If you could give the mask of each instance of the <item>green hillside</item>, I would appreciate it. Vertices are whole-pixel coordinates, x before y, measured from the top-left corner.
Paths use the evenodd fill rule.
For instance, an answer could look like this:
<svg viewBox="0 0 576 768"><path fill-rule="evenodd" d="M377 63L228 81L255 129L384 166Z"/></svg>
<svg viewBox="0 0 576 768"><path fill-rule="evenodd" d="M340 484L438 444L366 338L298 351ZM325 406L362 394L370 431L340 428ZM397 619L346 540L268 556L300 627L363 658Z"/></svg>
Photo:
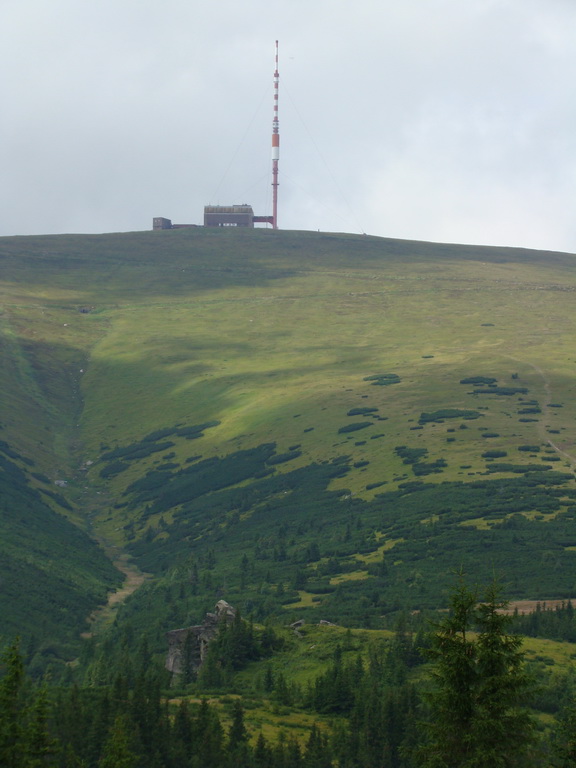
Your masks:
<svg viewBox="0 0 576 768"><path fill-rule="evenodd" d="M575 375L576 257L570 254L411 242L350 235L258 230L234 231L194 228L161 232L0 239L2 440L15 473L62 527L70 520L101 543L85 566L97 581L86 615L119 577L107 564L103 548L117 547L131 555L136 566L154 576L118 612L117 632L128 625L147 635L160 651L165 630L192 622L222 596L260 621L274 615L284 622L305 615L353 626L382 627L397 610L443 607L452 572L461 568L483 583L495 572L502 576L508 597L531 599L567 598L576 594ZM3 512L6 529L12 530L26 503L15 502ZM11 616L8 633L19 621L13 597L3 592L2 614ZM30 554L25 539L14 536L14 547L36 567L42 557ZM52 612L50 605L29 608L32 619ZM69 582L83 592L82 577L70 567Z"/></svg>

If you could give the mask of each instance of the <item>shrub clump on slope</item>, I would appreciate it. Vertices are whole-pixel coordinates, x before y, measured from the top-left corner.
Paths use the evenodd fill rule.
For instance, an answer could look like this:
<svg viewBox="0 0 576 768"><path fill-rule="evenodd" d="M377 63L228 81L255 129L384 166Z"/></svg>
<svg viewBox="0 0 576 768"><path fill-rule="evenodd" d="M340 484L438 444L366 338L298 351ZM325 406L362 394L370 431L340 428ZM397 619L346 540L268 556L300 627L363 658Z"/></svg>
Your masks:
<svg viewBox="0 0 576 768"><path fill-rule="evenodd" d="M424 424L434 422L441 422L446 419L460 418L466 420L473 420L481 417L481 415L478 411L466 409L458 409L449 408L445 409L440 409L433 412L422 412L419 419L419 424Z"/></svg>

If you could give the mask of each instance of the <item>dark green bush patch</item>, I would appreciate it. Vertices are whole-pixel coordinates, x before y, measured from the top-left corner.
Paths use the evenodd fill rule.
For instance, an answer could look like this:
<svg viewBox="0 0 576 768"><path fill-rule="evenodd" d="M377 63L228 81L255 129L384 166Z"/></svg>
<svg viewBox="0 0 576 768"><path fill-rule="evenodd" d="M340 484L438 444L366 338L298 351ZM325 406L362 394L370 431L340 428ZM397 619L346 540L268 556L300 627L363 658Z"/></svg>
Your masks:
<svg viewBox="0 0 576 768"><path fill-rule="evenodd" d="M371 463L367 460L360 460L362 461L358 461L353 464L354 468L359 468L364 467L370 464Z"/></svg>
<svg viewBox="0 0 576 768"><path fill-rule="evenodd" d="M518 410L518 414L538 414L542 412L540 408L536 406L530 406L532 407L528 407L522 408Z"/></svg>
<svg viewBox="0 0 576 768"><path fill-rule="evenodd" d="M307 433L312 431L316 428L314 427L310 427L305 429L302 431L305 433Z"/></svg>
<svg viewBox="0 0 576 768"><path fill-rule="evenodd" d="M432 462L417 462L412 464L412 470L417 477L441 473L447 465L446 461L442 458Z"/></svg>
<svg viewBox="0 0 576 768"><path fill-rule="evenodd" d="M505 463L498 463L496 462L489 465L488 470L490 472L509 472L517 474L523 474L531 472L544 471L551 468L544 465L531 464L521 465Z"/></svg>
<svg viewBox="0 0 576 768"><path fill-rule="evenodd" d="M134 461L140 459L145 458L153 453L163 451L175 445L173 442L168 441L163 443L143 442L136 443L123 447L116 448L102 455L101 458L104 461L111 461L117 459L122 459L125 461Z"/></svg>
<svg viewBox="0 0 576 768"><path fill-rule="evenodd" d="M203 437L204 430L218 426L221 422L217 420L211 421L196 425L187 426L178 428L175 433L179 436L185 437L187 439L194 439Z"/></svg>
<svg viewBox="0 0 576 768"><path fill-rule="evenodd" d="M51 483L50 479L45 475L41 473L33 472L30 473L32 477L40 482L47 484Z"/></svg>
<svg viewBox="0 0 576 768"><path fill-rule="evenodd" d="M460 384L476 385L479 386L484 385L489 386L496 383L497 379L492 377L478 376L474 376L466 378L460 380Z"/></svg>
<svg viewBox="0 0 576 768"><path fill-rule="evenodd" d="M409 465L428 455L428 450L425 448L409 448L406 446L396 446L394 449L395 453L403 460L403 464Z"/></svg>
<svg viewBox="0 0 576 768"><path fill-rule="evenodd" d="M341 434L358 431L367 428L373 426L373 422L355 422L350 424L342 426L338 429L338 433Z"/></svg>
<svg viewBox="0 0 576 768"><path fill-rule="evenodd" d="M283 453L274 455L270 457L266 460L266 464L270 465L270 466L288 462L294 460L302 455L302 451L298 450L294 450Z"/></svg>
<svg viewBox="0 0 576 768"><path fill-rule="evenodd" d="M385 435L384 433L378 433L380 434L372 435L370 438L371 440L378 439L386 436Z"/></svg>
<svg viewBox="0 0 576 768"><path fill-rule="evenodd" d="M368 414L377 412L379 409L376 407L357 407L349 410L346 415L351 416L368 415Z"/></svg>
<svg viewBox="0 0 576 768"><path fill-rule="evenodd" d="M105 478L111 477L121 473L130 468L130 465L124 462L119 461L115 461L110 463L104 467L100 471L100 477Z"/></svg>
<svg viewBox="0 0 576 768"><path fill-rule="evenodd" d="M382 374L372 375L364 378L363 380L371 382L372 385L385 386L400 383L401 379L397 374L393 373L386 374Z"/></svg>
<svg viewBox="0 0 576 768"><path fill-rule="evenodd" d="M499 433L491 432L485 431L487 432L484 432L480 435L484 438L496 438L500 436Z"/></svg>
<svg viewBox="0 0 576 768"><path fill-rule="evenodd" d="M23 457L13 449L12 449L6 441L0 440L0 453L2 453L6 456L10 458L22 460Z"/></svg>
<svg viewBox="0 0 576 768"><path fill-rule="evenodd" d="M168 483L173 476L169 470L163 470L159 468L147 473L129 486L127 489L126 493L146 493L161 487Z"/></svg>
<svg viewBox="0 0 576 768"><path fill-rule="evenodd" d="M69 510L67 511L72 511L72 507L67 500L63 498L60 494L51 490L45 489L40 489L40 493L44 494L50 498L63 508Z"/></svg>
<svg viewBox="0 0 576 768"><path fill-rule="evenodd" d="M366 490L371 490L382 486L388 483L386 482L388 481L379 481L381 482L377 482L366 485Z"/></svg>
<svg viewBox="0 0 576 768"><path fill-rule="evenodd" d="M528 391L528 389L524 387L492 387L488 389L474 389L472 394L484 394L493 395L512 396L518 394L526 394Z"/></svg>
<svg viewBox="0 0 576 768"><path fill-rule="evenodd" d="M506 457L508 452L500 450L490 450L480 454L484 458L493 459Z"/></svg>
<svg viewBox="0 0 576 768"><path fill-rule="evenodd" d="M562 404L556 403L550 403L548 407L553 408L562 408L563 406Z"/></svg>
<svg viewBox="0 0 576 768"><path fill-rule="evenodd" d="M517 447L518 452L519 451L526 452L535 453L540 451L540 445L522 445Z"/></svg>
<svg viewBox="0 0 576 768"><path fill-rule="evenodd" d="M449 409L440 409L433 412L422 412L419 419L419 424L422 424L434 422L441 422L445 419L460 418L467 420L473 420L479 418L482 414L475 410Z"/></svg>
<svg viewBox="0 0 576 768"><path fill-rule="evenodd" d="M254 480L255 479L259 479L267 477L273 474L274 474L275 470L274 469L270 467L263 468L265 469L255 471L253 475Z"/></svg>
<svg viewBox="0 0 576 768"><path fill-rule="evenodd" d="M534 422L538 422L538 419L528 418L519 418L518 421L522 423Z"/></svg>
<svg viewBox="0 0 576 768"><path fill-rule="evenodd" d="M229 454L223 458L211 457L173 473L154 470L138 480L126 489L123 495L131 495L130 507L146 507L148 516L165 512L181 505L185 505L176 515L186 514L186 506L192 504L195 499L230 487L254 477L255 473L266 469L265 465L273 456L276 447L274 443L266 443L250 449ZM280 453L280 458L287 455Z"/></svg>
<svg viewBox="0 0 576 768"><path fill-rule="evenodd" d="M174 427L171 428L166 428L154 431L143 437L141 442L154 442L158 440L173 435L177 429Z"/></svg>

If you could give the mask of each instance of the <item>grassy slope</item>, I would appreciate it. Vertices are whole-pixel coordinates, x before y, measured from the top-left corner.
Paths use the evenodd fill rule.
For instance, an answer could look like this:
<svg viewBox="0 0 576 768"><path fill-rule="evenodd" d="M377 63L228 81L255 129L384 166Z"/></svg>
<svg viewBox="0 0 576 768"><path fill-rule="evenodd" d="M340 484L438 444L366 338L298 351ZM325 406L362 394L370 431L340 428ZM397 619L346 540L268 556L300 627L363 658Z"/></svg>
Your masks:
<svg viewBox="0 0 576 768"><path fill-rule="evenodd" d="M413 474L394 451L394 446L427 447L430 460L445 458L446 469L426 480L475 480L487 469L482 453L488 449L507 451L510 463L539 462L546 449L561 459L553 468L571 468L576 452L575 358L572 349L575 321L576 258L570 255L510 249L478 248L315 233L193 229L112 235L0 239L3 350L8 364L1 371L3 438L25 456L31 456L50 479L68 478L67 496L76 504L73 519L85 525L87 511L98 535L123 545L128 522L138 519L141 509L118 512L112 508L126 487L160 462L156 454L132 464L131 468L105 483L98 475L103 464L79 473L84 462L97 462L104 450L137 442L153 430L217 419L221 425L207 431L201 441L174 440L172 461L182 466L192 453L221 456L274 440L280 453L299 443L302 456L276 469L281 473L346 454L365 465L330 483L332 490L345 489L370 501L382 488L367 490L365 486L386 481L390 491ZM459 379L476 375L495 377L500 385L528 387L528 394L512 397L475 396ZM421 412L447 408L478 409L483 415L458 430L461 420L428 424L416 430ZM338 434L339 427L358 419L345 416L349 408L374 407L386 420L358 433ZM536 400L542 412L534 421L518 421L523 400ZM396 372L402 381L391 386L372 386L364 376ZM533 458L516 450L523 444L543 446ZM361 581L365 573L357 568L342 579L344 584ZM488 440L481 436L486 431L499 435ZM303 590L303 604L312 598Z"/></svg>
<svg viewBox="0 0 576 768"><path fill-rule="evenodd" d="M575 317L571 299L576 279L573 257L509 249L480 249L315 233L217 232L186 230L91 237L9 238L1 244L14 256L3 263L6 316L33 364L67 370L66 392L62 382L41 382L44 410L69 417L62 426L72 426L74 393L80 378L85 401L80 432L87 454L98 452L100 442L126 444L155 428L187 419L195 422L218 417L224 425L210 437L215 451L228 439L246 445L283 433L288 443L305 439L310 456L326 456L336 440L333 432L350 406L376 405L391 419L385 430L392 438L405 437L409 420L437 407L470 407L470 401L458 379L476 373L495 376L508 384L513 371L539 402L545 401L545 375L551 382L553 398L563 402L563 411L546 413L550 422L562 415L562 446L573 445L571 389L574 364L569 347ZM361 382L365 374L394 371L402 377L402 385L377 389ZM490 401L485 426L502 425L502 403ZM449 450L468 455L478 442L476 431ZM514 430L529 442L540 436L536 426L514 424ZM372 455L387 453L387 441L369 444ZM305 426L315 426L314 433L303 436ZM88 355L87 373L79 374Z"/></svg>

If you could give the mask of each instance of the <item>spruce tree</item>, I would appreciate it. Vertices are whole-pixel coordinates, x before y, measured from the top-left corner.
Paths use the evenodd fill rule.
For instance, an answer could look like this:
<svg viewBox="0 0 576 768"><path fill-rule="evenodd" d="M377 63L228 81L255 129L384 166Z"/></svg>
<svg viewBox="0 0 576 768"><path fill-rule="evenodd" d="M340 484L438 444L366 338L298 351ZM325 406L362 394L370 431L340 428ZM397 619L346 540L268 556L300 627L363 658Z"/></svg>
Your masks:
<svg viewBox="0 0 576 768"><path fill-rule="evenodd" d="M98 764L98 768L136 768L139 762L139 758L134 750L133 737L133 725L125 714L121 714L116 717L105 745L102 755Z"/></svg>
<svg viewBox="0 0 576 768"><path fill-rule="evenodd" d="M521 638L509 632L510 617L503 612L508 603L500 598L500 587L493 582L486 591L484 602L478 604L476 592L471 590L461 581L451 598L451 613L436 626L431 638L431 648L427 653L435 661L434 686L428 697L430 706L429 741L422 751L423 765L427 768L504 768L527 765L529 752L535 738L535 723L522 704L532 685L524 670Z"/></svg>
<svg viewBox="0 0 576 768"><path fill-rule="evenodd" d="M2 656L3 676L0 682L0 765L4 768L20 768L22 761L24 729L24 707L22 690L24 679L24 671L22 659L19 650L19 642L15 641L6 650Z"/></svg>
<svg viewBox="0 0 576 768"><path fill-rule="evenodd" d="M25 762L26 768L47 768L56 764L54 760L58 750L58 743L50 734L48 727L49 706L46 689L42 688L37 694L29 710L29 715L25 733L26 760Z"/></svg>
<svg viewBox="0 0 576 768"><path fill-rule="evenodd" d="M567 768L576 767L576 705L573 704L566 708L559 719L556 729L553 747L558 760L558 766L561 768Z"/></svg>

